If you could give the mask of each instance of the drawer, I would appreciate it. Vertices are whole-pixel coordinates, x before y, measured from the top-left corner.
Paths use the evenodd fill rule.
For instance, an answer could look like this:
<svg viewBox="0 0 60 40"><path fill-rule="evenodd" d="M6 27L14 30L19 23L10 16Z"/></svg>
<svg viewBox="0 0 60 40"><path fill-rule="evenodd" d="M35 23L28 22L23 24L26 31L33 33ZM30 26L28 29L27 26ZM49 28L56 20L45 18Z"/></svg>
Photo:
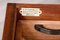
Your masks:
<svg viewBox="0 0 60 40"><path fill-rule="evenodd" d="M56 29L60 29L60 21L45 21L33 20L19 20L17 26L16 39L20 39L21 40L20 37L21 36L20 33L22 32L22 37L26 40L60 40L60 34L59 36L57 32L57 35L53 35L48 33L41 32L35 29L35 25L37 24L46 26L44 27L46 28L58 30ZM20 32L18 31L22 31ZM20 28L21 28L22 29L20 29Z"/></svg>
<svg viewBox="0 0 60 40"><path fill-rule="evenodd" d="M60 40L60 4L24 4L12 3L8 3L7 6L6 15L4 29L3 36L2 40ZM39 9L41 12L41 14L37 16L34 15L30 16L32 15L29 16L25 15L25 16L21 14L23 13L33 13L37 12L37 13L40 11L36 11ZM28 12L24 11L26 12L23 11L22 13L19 11L24 8L29 8L27 9L31 8L29 9L34 8L34 9L39 8L35 11L33 12L29 12L31 11L30 9Z"/></svg>

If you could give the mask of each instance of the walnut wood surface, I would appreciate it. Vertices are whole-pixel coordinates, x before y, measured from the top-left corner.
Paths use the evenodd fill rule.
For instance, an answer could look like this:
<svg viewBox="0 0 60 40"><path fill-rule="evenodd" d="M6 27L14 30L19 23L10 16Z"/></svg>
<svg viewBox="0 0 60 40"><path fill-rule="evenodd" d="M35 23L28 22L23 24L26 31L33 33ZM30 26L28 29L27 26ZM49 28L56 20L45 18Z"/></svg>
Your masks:
<svg viewBox="0 0 60 40"><path fill-rule="evenodd" d="M43 23L47 28L56 29L60 29L59 25L60 27L60 22L59 24L60 20L60 4L18 4L12 3L8 3L7 7L6 16L5 24L4 29L3 36L2 40L60 40L60 35L50 35L42 33L39 32L35 30L33 25L36 23L40 23L41 21L54 21L58 21L57 24L54 22L47 22L49 23L46 22L47 24L44 23L44 22ZM42 12L42 14L41 15L37 17L31 16L22 16L19 12L20 9L24 7L27 8L40 8ZM50 24L53 23L55 25ZM47 23L48 24L49 24L48 26ZM25 20L25 21L24 22L24 20ZM29 21L30 20L32 21ZM34 22L34 20L35 20L35 21Z"/></svg>
<svg viewBox="0 0 60 40"><path fill-rule="evenodd" d="M7 5L7 7L6 16L4 29L3 36L2 40L14 40L14 38L15 36L14 37L15 33L16 21L16 14L17 16L16 8L16 4L12 3L14 4L10 3Z"/></svg>
<svg viewBox="0 0 60 40"><path fill-rule="evenodd" d="M48 20L52 21L50 20L56 21L60 20L60 5L59 4L53 5L55 4L17 4L16 6L18 9L19 10L22 8L40 8L42 12L43 13L39 16L21 16L21 14L19 19L24 19L27 20L25 19L32 20Z"/></svg>
<svg viewBox="0 0 60 40"><path fill-rule="evenodd" d="M60 35L51 35L40 32L36 30L35 31L34 25L37 24L41 24L45 26L47 28L54 29L60 29L60 21L45 21L33 20L20 20L16 23L18 23L17 26L16 36L16 40L24 40L22 39L29 40L60 40ZM56 27L57 28L55 28L55 27Z"/></svg>

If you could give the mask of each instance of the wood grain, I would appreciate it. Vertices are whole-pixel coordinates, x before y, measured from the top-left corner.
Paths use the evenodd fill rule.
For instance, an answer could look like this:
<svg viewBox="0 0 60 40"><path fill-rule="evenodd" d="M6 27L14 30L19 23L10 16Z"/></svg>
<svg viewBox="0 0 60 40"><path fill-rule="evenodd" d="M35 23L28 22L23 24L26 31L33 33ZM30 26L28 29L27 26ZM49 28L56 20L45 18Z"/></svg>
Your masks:
<svg viewBox="0 0 60 40"><path fill-rule="evenodd" d="M38 20L20 20L18 21L17 29L18 31L16 32L17 34L16 34L18 39L19 40L21 39L22 40L23 38L25 38L25 40L60 40L60 35L50 35L50 34L46 34L38 31L39 31L35 30L34 26L35 24L41 24L44 25L46 28L49 28L49 29L60 29L60 21L38 21ZM20 34L20 33L22 33ZM20 37L20 36L22 36ZM21 38L22 37L22 39ZM56 24L55 23L56 23ZM56 27L56 28L55 27Z"/></svg>
<svg viewBox="0 0 60 40"><path fill-rule="evenodd" d="M6 15L4 29L3 36L2 40L60 40L60 35L50 35L39 32L34 29L34 25L37 24L41 24L42 23L46 28L55 29L60 29L60 4L24 4L12 3L8 3L7 6ZM32 16L22 16L19 12L19 10L22 8L40 8L42 12L43 13L39 16L34 16L36 17ZM44 21L45 21L45 22L44 23Z"/></svg>
<svg viewBox="0 0 60 40"><path fill-rule="evenodd" d="M60 21L60 5L58 4L55 5L51 4L17 4L16 6L18 9L19 10L22 8L37 8L41 9L42 13L40 16L22 16L21 14L19 19L22 19L27 20L25 19L30 20L47 20L52 21L50 20L56 21ZM19 12L19 14L20 14L20 13Z"/></svg>
<svg viewBox="0 0 60 40"><path fill-rule="evenodd" d="M16 17L17 16L16 12L17 14L16 9L16 4L12 3L14 4L10 3L8 3L7 7L6 16L4 29L3 36L2 40L14 40L15 31L16 23Z"/></svg>

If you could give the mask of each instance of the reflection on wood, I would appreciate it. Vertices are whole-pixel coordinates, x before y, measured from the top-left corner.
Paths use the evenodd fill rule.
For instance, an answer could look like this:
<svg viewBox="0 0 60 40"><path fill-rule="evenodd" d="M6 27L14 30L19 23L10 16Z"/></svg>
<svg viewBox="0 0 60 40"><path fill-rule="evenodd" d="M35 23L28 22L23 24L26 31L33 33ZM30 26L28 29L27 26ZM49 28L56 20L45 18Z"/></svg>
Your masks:
<svg viewBox="0 0 60 40"><path fill-rule="evenodd" d="M53 29L56 29L55 27L58 27L56 28L59 29L60 29L59 25L60 27L60 21L44 21L32 20L20 20L16 23L18 23L17 28L16 35L17 39L19 39L20 40L22 36L22 39L25 38L25 40L60 40L60 35L51 35L40 32L36 30L35 31L34 25L37 24L41 24L45 25L45 27ZM56 24L56 26L55 26L55 22ZM21 37L20 38L20 36L21 36Z"/></svg>

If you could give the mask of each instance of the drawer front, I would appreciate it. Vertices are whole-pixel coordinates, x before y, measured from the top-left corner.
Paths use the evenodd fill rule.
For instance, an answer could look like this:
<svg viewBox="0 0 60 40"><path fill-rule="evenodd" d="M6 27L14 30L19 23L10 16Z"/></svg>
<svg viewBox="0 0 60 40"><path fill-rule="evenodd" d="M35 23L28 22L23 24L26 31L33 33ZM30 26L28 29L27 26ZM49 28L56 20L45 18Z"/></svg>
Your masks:
<svg viewBox="0 0 60 40"><path fill-rule="evenodd" d="M44 25L45 28L53 29L58 30L56 29L60 29L60 21L45 21L33 20L19 20L18 22L16 35L16 39L23 40L21 39L26 40L60 40L60 35L54 35L41 32L37 30L36 30L34 25L38 24L43 25ZM58 33L57 32L57 34L58 34ZM21 36L21 37L20 38L20 36Z"/></svg>

